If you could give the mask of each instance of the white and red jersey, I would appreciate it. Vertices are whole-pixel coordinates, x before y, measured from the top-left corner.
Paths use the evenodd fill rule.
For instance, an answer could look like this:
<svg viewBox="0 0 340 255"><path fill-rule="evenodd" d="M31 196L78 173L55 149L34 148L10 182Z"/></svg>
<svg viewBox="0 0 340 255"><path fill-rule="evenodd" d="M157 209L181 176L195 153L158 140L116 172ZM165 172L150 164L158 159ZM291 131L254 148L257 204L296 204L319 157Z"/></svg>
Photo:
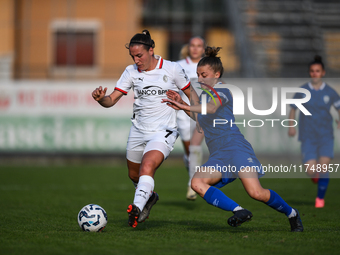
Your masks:
<svg viewBox="0 0 340 255"><path fill-rule="evenodd" d="M182 59L176 62L181 65L185 71L185 72L189 78L189 79L193 79L197 78L197 63L192 62L191 58L189 57L184 58L186 59ZM181 96L184 101L188 104L190 104L189 101L189 100L184 93L180 93ZM185 112L184 115L186 115Z"/></svg>
<svg viewBox="0 0 340 255"><path fill-rule="evenodd" d="M178 63L183 67L186 73L189 78L189 79L196 78L197 78L197 63L192 62L191 58L189 57L184 58L186 59L182 59L176 62Z"/></svg>
<svg viewBox="0 0 340 255"><path fill-rule="evenodd" d="M159 56L155 55L155 57L158 61L156 68L150 71L142 71L137 68L136 64L128 66L123 73L117 83L115 89L126 95L132 87L135 100L133 108L133 116L131 119L134 126L140 130L153 131L165 130L167 129L172 130L177 128L176 119L176 111L160 101L163 99L167 98L166 93L169 89L179 92L180 90L184 90L190 86L190 81L183 68L178 63L164 60Z"/></svg>

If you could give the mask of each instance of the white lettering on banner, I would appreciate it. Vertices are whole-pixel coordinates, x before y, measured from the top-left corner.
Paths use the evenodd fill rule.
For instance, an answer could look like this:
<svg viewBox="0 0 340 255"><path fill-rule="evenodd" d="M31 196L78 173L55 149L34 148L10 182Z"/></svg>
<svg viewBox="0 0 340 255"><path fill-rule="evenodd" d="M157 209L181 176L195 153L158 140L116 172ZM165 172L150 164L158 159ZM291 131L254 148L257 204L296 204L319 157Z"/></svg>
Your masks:
<svg viewBox="0 0 340 255"><path fill-rule="evenodd" d="M77 82L74 84L53 84L53 82L43 82L39 85L32 85L31 83L23 85L16 84L12 86L0 86L0 116L23 116L21 115L37 116L46 115L51 116L55 115L66 116L86 116L91 115L112 117L112 115L122 117L130 118L133 111L133 93L130 93L126 96L122 97L114 107L109 109L104 108L97 103L92 97L91 93L95 88L100 86L108 88L107 94L110 94L114 88L115 82L100 82L96 81L95 83L83 83Z"/></svg>

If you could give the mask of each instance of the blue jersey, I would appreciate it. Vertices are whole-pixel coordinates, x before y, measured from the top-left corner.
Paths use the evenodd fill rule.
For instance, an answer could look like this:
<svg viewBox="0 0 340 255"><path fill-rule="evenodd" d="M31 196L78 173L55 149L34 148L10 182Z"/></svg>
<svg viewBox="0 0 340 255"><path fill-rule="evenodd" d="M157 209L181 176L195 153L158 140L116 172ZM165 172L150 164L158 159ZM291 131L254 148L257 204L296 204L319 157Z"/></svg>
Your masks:
<svg viewBox="0 0 340 255"><path fill-rule="evenodd" d="M201 115L199 112L198 117L198 121L204 132L207 146L211 155L215 154L223 154L222 151L228 151L237 149L238 150L250 153L254 153L252 147L248 141L244 137L235 123L235 118L233 114L233 99L231 95L229 90L225 88L215 88L216 91L221 99L222 104L217 110L214 114ZM214 126L214 119L221 119L229 122L225 124L218 124ZM212 99L207 93L203 91L200 97L202 103L202 95L205 94L207 95L207 103L209 103ZM218 100L217 96L211 91L216 101Z"/></svg>
<svg viewBox="0 0 340 255"><path fill-rule="evenodd" d="M323 83L319 90L315 90L311 84L312 83L307 83L300 87L310 91L311 95L311 99L307 102L302 105L313 115L305 115L300 111L299 118L299 140L304 141L307 139L315 140L329 139L329 138L333 139L333 121L332 117L330 113L330 109L332 105L338 110L340 109L340 98L337 92L328 85ZM293 98L301 98L305 97L305 94L301 93L296 93ZM297 108L296 105L290 105L295 109Z"/></svg>

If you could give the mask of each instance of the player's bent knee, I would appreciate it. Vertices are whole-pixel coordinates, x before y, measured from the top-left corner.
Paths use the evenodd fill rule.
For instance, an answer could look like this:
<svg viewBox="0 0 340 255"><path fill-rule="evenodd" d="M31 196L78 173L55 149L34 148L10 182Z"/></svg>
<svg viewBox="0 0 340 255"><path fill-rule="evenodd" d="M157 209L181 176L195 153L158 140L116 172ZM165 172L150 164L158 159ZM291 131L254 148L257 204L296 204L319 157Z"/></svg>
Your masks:
<svg viewBox="0 0 340 255"><path fill-rule="evenodd" d="M191 187L194 191L198 193L203 183L201 178L193 178L191 181Z"/></svg>
<svg viewBox="0 0 340 255"><path fill-rule="evenodd" d="M145 175L153 176L156 170L156 167L154 162L150 161L145 161L141 166L139 173L140 176Z"/></svg>
<svg viewBox="0 0 340 255"><path fill-rule="evenodd" d="M193 178L191 182L191 187L197 194L203 198L206 192L210 186L211 185L207 185L202 179L203 178Z"/></svg>
<svg viewBox="0 0 340 255"><path fill-rule="evenodd" d="M258 190L254 190L256 189L248 191L248 195L252 198L258 201L265 201L266 199L266 198L264 193Z"/></svg>

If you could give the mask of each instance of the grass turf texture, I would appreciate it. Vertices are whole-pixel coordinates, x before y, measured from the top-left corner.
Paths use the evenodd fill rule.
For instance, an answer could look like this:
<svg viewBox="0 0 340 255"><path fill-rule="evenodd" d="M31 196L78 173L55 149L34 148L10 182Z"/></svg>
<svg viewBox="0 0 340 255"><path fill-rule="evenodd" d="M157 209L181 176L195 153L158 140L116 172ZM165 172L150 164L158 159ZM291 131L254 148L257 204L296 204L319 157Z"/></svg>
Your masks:
<svg viewBox="0 0 340 255"><path fill-rule="evenodd" d="M89 164L65 166L0 166L0 204L1 208L0 235L0 254L175 254L320 254L338 254L340 247L339 239L340 225L338 214L340 207L340 179L332 179L326 197L326 207L322 209L314 209L314 201L317 187L308 179L261 179L263 187L274 189L291 205L300 211L305 229L304 233L291 233L289 223L285 215L279 213L265 205L248 197L239 180L221 189L227 195L252 212L254 216L251 222L244 223L241 227L233 228L227 224L227 219L233 213L223 211L208 204L199 196L195 202L185 200L187 177L187 173L180 160L168 159L156 173L156 191L160 194L160 199L153 209L148 220L133 229L127 225L127 205L133 201L134 188L127 176L127 170L124 161L117 160L116 164L108 165ZM77 223L77 214L82 207L90 203L100 204L108 213L108 224L102 233L82 232Z"/></svg>

